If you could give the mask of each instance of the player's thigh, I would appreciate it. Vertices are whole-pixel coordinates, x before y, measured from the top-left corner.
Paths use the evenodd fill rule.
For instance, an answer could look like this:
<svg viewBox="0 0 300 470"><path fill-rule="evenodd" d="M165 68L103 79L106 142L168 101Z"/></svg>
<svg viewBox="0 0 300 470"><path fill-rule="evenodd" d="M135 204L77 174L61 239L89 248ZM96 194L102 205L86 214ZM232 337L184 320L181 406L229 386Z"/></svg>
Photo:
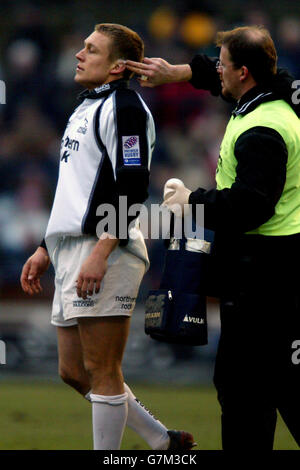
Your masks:
<svg viewBox="0 0 300 470"><path fill-rule="evenodd" d="M129 332L130 322L130 316L112 316L110 317L86 318L78 318L78 325L83 353L84 361L89 367L93 367L104 368L113 367L120 364L122 360Z"/></svg>
<svg viewBox="0 0 300 470"><path fill-rule="evenodd" d="M71 376L75 376L77 377L85 374L84 366L83 361L83 354L81 342L78 327L76 324L75 326L65 327L57 327L58 352L59 362L59 369L60 375Z"/></svg>

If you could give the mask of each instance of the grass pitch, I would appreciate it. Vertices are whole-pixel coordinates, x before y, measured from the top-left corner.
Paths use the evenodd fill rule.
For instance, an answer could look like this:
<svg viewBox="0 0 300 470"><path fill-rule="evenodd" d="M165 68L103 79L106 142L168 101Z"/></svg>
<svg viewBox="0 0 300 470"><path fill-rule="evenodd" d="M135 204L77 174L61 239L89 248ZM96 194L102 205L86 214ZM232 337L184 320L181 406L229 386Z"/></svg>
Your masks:
<svg viewBox="0 0 300 470"><path fill-rule="evenodd" d="M48 382L13 382L0 382L0 450L19 450L28 449L51 450L81 450L92 449L91 414L91 407L89 403L64 384ZM206 388L199 386L181 386L137 385L131 387L140 400L170 429L183 429L193 433L198 445L194 450L216 450L221 449L220 431L220 415L215 392L212 388ZM275 449L286 450L299 449L279 416L275 444ZM122 450L136 450L149 449L145 442L130 429L126 429L122 445Z"/></svg>

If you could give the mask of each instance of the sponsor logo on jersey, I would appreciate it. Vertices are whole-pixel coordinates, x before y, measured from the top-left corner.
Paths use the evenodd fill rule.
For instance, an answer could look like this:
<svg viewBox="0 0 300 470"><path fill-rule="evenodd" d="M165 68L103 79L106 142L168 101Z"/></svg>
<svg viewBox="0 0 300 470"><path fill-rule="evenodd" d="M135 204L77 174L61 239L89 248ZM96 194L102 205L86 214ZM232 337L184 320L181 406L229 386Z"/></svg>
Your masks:
<svg viewBox="0 0 300 470"><path fill-rule="evenodd" d="M85 117L84 121L84 125L79 127L77 130L77 134L78 133L86 134L87 131L88 121Z"/></svg>
<svg viewBox="0 0 300 470"><path fill-rule="evenodd" d="M75 139L71 139L67 136L66 138L62 140L62 146L71 150L78 151L79 149L79 141Z"/></svg>
<svg viewBox="0 0 300 470"><path fill-rule="evenodd" d="M101 93L103 91L110 89L110 85L109 84L105 84L101 86L94 89L96 93Z"/></svg>
<svg viewBox="0 0 300 470"><path fill-rule="evenodd" d="M183 322L193 323L198 324L204 324L204 319L202 318L194 317L186 315L184 318Z"/></svg>
<svg viewBox="0 0 300 470"><path fill-rule="evenodd" d="M79 300L73 301L73 307L93 307L95 303L93 302L95 301L89 298L84 300Z"/></svg>
<svg viewBox="0 0 300 470"><path fill-rule="evenodd" d="M115 299L117 302L121 302L121 309L126 310L131 310L134 302L136 301L136 297L124 296L116 296Z"/></svg>
<svg viewBox="0 0 300 470"><path fill-rule="evenodd" d="M140 149L139 140L139 136L122 136L123 161L125 166L136 165L141 165Z"/></svg>
<svg viewBox="0 0 300 470"><path fill-rule="evenodd" d="M78 151L80 146L79 141L75 139L70 139L68 136L64 139L62 139L61 149L67 148L74 151ZM64 160L67 164L68 161L68 158L71 156L68 150L64 150L64 152L61 158L61 162L62 161Z"/></svg>
<svg viewBox="0 0 300 470"><path fill-rule="evenodd" d="M70 153L66 150L65 150L61 158L61 162L62 161L64 160L67 164L68 161L68 157L70 156Z"/></svg>

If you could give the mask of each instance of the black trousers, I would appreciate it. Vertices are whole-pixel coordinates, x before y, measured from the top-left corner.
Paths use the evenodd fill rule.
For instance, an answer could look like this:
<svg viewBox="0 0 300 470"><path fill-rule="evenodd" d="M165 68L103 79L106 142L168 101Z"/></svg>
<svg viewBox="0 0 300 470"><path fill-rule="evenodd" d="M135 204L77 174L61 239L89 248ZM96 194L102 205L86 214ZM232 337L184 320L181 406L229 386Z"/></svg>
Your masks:
<svg viewBox="0 0 300 470"><path fill-rule="evenodd" d="M260 250L246 250L234 261L227 276L227 284L226 293L220 298L221 332L216 361L214 379L222 412L222 442L224 450L246 449L271 450L273 446L277 415L278 410L288 428L300 447L300 365L294 350L295 341L300 340L300 289L297 272L294 267L298 266L299 253L291 257L292 253Z"/></svg>

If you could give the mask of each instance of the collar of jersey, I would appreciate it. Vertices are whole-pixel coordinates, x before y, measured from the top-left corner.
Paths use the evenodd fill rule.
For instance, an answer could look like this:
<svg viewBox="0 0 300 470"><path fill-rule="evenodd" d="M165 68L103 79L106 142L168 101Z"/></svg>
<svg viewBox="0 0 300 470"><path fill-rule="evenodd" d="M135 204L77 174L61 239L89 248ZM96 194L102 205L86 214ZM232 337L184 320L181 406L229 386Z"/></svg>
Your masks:
<svg viewBox="0 0 300 470"><path fill-rule="evenodd" d="M77 97L77 99L81 102L87 98L88 99L99 99L110 94L115 90L119 88L128 88L130 83L126 80L122 79L119 79L100 86L92 90L87 89L81 92Z"/></svg>
<svg viewBox="0 0 300 470"><path fill-rule="evenodd" d="M260 104L264 102L271 101L277 99L272 91L263 89L259 86L255 86L243 95L239 101L236 107L232 113L234 117L240 115L245 115L252 111Z"/></svg>

